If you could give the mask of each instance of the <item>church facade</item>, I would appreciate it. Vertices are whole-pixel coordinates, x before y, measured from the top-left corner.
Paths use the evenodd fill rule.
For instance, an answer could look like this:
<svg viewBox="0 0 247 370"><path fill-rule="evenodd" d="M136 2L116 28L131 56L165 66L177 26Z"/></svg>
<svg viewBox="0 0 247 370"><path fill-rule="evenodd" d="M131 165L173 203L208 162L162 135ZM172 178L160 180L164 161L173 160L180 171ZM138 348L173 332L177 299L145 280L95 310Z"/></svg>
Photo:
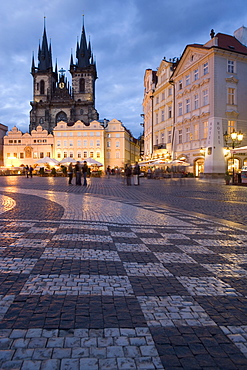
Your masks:
<svg viewBox="0 0 247 370"><path fill-rule="evenodd" d="M77 42L76 59L75 64L72 53L70 60L70 72L72 80L72 86L70 86L65 74L65 70L57 70L57 64L53 69L51 43L49 46L47 40L46 27L44 27L42 42L38 49L38 64L36 68L35 64L35 60L33 55L31 71L33 79L33 99L30 103L32 108L30 112L30 119L29 132L40 126L50 134L59 121L64 121L70 126L80 119L87 127L93 120L98 120L99 116L95 106L95 82L97 78L97 72L96 67L91 49L91 43L87 43L85 29L83 24L80 42Z"/></svg>

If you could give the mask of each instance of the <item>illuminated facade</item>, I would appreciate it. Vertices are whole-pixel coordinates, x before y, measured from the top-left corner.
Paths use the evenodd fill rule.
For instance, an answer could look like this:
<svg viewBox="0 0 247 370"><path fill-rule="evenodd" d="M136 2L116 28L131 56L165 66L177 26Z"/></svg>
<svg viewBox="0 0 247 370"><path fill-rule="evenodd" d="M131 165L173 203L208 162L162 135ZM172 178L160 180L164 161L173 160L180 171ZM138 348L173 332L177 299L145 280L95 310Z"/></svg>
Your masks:
<svg viewBox="0 0 247 370"><path fill-rule="evenodd" d="M23 133L15 127L4 136L4 167L18 167L22 165L34 165L40 159L47 157L56 158L59 162L64 158L72 158L76 160L82 161L86 158L91 157L103 164L103 170L109 166L113 168L117 167L122 168L128 162L134 163L139 160L140 148L139 143L123 125L120 121L113 119L114 120L101 122L97 121L91 122L89 126L84 125L82 121L78 121L72 126L62 121L58 122L51 135L39 125L36 130L32 130L31 134L27 133Z"/></svg>
<svg viewBox="0 0 247 370"><path fill-rule="evenodd" d="M229 134L233 129L244 132L243 146L247 144L247 108L245 96L247 95L247 47L245 46L247 31L246 27L242 27L232 36L219 33L215 35L212 29L211 38L205 45L195 44L187 45L180 60L162 61L157 71L146 70L144 81L145 90L143 104L145 118L144 123L145 145L144 151L145 159L163 157L174 159L184 159L191 164L188 170L198 176L202 173L210 175L216 175L225 173L230 155L226 156L223 134L226 130ZM247 161L247 155L235 157L236 169L241 168Z"/></svg>

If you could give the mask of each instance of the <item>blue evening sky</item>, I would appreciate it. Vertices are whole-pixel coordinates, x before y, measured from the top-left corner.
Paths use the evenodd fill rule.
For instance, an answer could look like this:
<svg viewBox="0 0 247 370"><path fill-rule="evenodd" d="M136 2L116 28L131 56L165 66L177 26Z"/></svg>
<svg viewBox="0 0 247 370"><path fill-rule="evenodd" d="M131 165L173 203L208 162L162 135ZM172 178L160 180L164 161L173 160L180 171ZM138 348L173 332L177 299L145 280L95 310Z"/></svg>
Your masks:
<svg viewBox="0 0 247 370"><path fill-rule="evenodd" d="M10 129L15 125L24 132L28 131L30 104L32 97L32 77L30 73L32 55L34 51L36 66L39 41L42 37L45 17L48 41L51 39L54 66L57 58L58 68L69 69L71 49L75 60L75 48L77 40L81 33L83 13L87 37L90 38L97 65L98 79L96 83L96 105L100 118L119 119L137 137L142 132L141 121L143 90L143 79L146 68L156 69L164 56L167 58L180 57L186 45L192 43L203 44L209 40L210 29L232 35L234 31L243 25L247 26L247 4L246 0L92 0L44 0L40 2L28 0L9 0L0 2L0 121Z"/></svg>

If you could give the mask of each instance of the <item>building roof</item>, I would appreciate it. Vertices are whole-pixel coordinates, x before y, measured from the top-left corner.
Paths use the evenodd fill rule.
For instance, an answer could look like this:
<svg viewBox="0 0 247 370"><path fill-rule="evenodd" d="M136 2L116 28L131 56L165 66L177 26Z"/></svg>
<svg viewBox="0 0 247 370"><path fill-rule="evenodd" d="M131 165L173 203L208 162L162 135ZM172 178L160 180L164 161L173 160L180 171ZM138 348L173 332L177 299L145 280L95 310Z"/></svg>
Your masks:
<svg viewBox="0 0 247 370"><path fill-rule="evenodd" d="M230 51L245 54L247 54L247 47L244 45L233 36L221 33L219 33L215 36L218 38L218 45L217 47Z"/></svg>

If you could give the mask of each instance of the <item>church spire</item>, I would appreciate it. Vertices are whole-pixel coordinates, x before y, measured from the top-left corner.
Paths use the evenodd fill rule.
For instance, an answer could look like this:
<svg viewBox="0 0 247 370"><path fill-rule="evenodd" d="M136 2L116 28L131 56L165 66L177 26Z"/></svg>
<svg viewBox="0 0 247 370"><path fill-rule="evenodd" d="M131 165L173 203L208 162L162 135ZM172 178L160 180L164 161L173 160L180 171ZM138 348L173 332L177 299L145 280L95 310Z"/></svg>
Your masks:
<svg viewBox="0 0 247 370"><path fill-rule="evenodd" d="M38 66L38 70L41 71L46 71L50 69L52 70L52 60L51 43L49 47L48 46L46 31L45 22L44 23L44 28L42 42L41 48L39 44L38 59L39 61Z"/></svg>
<svg viewBox="0 0 247 370"><path fill-rule="evenodd" d="M76 53L77 61L77 67L82 68L86 67L90 65L91 49L90 43L88 47L87 43L85 30L84 23L83 24L82 31L81 35L80 44L77 43L77 49Z"/></svg>

